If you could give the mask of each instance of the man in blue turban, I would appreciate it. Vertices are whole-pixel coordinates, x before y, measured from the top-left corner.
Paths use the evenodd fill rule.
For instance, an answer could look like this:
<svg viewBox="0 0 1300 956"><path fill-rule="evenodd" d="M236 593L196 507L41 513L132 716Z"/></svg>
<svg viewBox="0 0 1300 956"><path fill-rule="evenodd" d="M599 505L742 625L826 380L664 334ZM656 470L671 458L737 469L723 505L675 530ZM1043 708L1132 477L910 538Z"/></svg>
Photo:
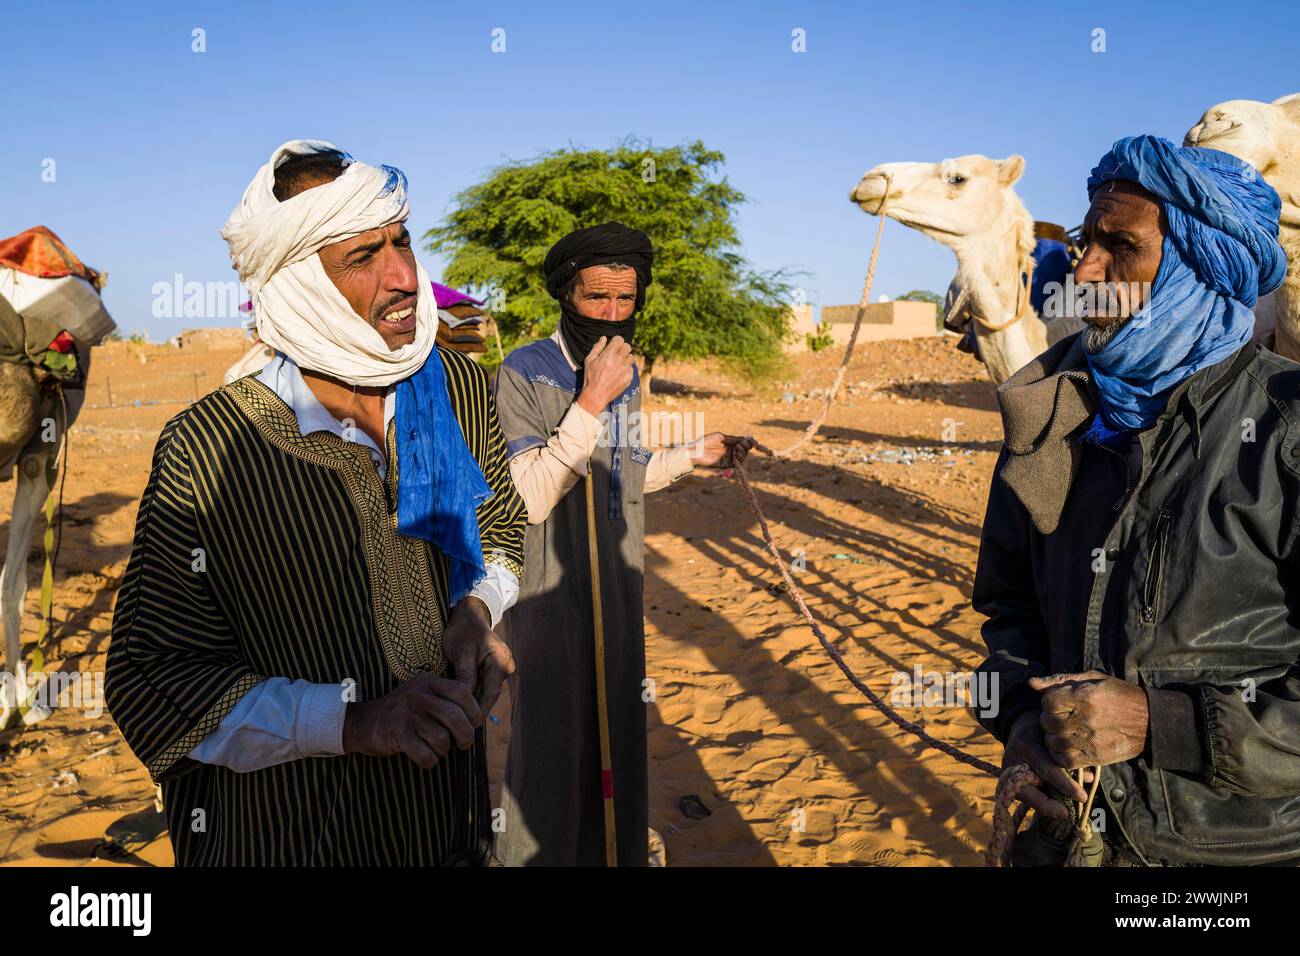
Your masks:
<svg viewBox="0 0 1300 956"><path fill-rule="evenodd" d="M1254 301L1279 286L1287 264L1278 242L1279 198L1253 167L1216 149L1182 148L1151 135L1120 139L1091 172L1085 250L1074 274L1089 327L1052 347L998 388L1006 438L991 486L972 598L990 654L980 668L998 678L998 712L980 721L1006 745L1004 766L1027 764L1042 781L1020 795L1036 812L1035 823L1017 839L1013 864L1063 863L1092 790L1091 831L1073 859L1101 866L1300 863L1300 609L1300 366L1251 343Z"/></svg>

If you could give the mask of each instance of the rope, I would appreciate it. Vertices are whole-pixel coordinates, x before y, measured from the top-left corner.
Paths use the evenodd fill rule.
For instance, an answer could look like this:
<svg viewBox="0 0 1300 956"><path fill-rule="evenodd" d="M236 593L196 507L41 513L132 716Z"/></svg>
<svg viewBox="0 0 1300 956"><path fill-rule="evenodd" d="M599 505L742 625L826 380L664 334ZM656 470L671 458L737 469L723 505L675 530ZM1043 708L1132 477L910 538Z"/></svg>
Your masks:
<svg viewBox="0 0 1300 956"><path fill-rule="evenodd" d="M751 509L757 518L768 549L774 558L790 594L804 619L832 660L854 686L885 716L903 730L916 736L928 745L945 753L957 760L995 776L1001 773L1000 768L930 735L918 724L903 717L895 711L849 668L838 651L828 639L811 613L800 591L794 581L771 536L767 522L757 501L743 465L735 465L735 472L748 499Z"/></svg>
<svg viewBox="0 0 1300 956"><path fill-rule="evenodd" d="M769 527L743 465L738 463L733 470L743 489L751 510L758 522L766 545L798 610L827 654L853 686L859 690L880 713L901 729L917 738L926 745L998 779L995 795L993 832L985 856L987 866L1009 866L1012 842L1029 808L1023 801L1013 814L1009 809L1025 786L1041 786L1043 781L1027 764L1020 764L1001 768L931 735L919 724L901 716L856 675L826 636L811 612L773 540ZM1100 779L1100 767L1094 767L1092 784L1087 801L1076 818L1074 839L1066 866L1083 865L1083 849L1093 837L1089 817ZM758 449L771 456L772 450L757 444Z"/></svg>
<svg viewBox="0 0 1300 956"><path fill-rule="evenodd" d="M1042 782L1027 764L1019 764L1008 768L1001 773L995 794L992 833L985 857L986 867L1005 867L1010 865L1010 859L1014 838L1029 808L1028 804L1022 802L1012 813L1010 806L1024 786L1037 786Z"/></svg>
<svg viewBox="0 0 1300 956"><path fill-rule="evenodd" d="M751 510L758 522L765 542L800 613L827 654L853 686L859 690L881 714L901 729L917 738L924 744L999 779L995 792L993 833L985 857L988 866L1009 866L1012 842L1030 807L1023 801L1013 814L1010 807L1025 786L1041 786L1042 781L1027 764L1001 768L932 736L919 724L902 717L853 672L814 618L772 538L769 527L743 466L737 463L733 469L745 493ZM852 332L833 381L827 392L821 409L800 438L777 453L760 444L756 448L775 458L787 458L813 438L824 423L845 376L853 354L873 283L892 179L887 177L884 197L876 213L880 219ZM1077 830L1066 865L1081 865L1083 847L1093 835L1088 819L1100 776L1099 768L1095 768L1092 789L1076 824ZM972 312L972 317L990 331L1003 330L1023 318L1030 301L1028 293L1032 280L1033 262L1031 258L1027 264L1028 280L1018 287L1016 312L1009 321L994 326ZM957 300L957 307L964 303L966 292L963 288ZM1023 267L1017 273L1017 280L1026 271Z"/></svg>
<svg viewBox="0 0 1300 956"><path fill-rule="evenodd" d="M1032 300L1030 294L1035 263L1031 256L1025 258L1022 265L1016 270L1017 294L1016 310L1011 318L1001 323L992 323L971 309L970 316L987 331L992 332L1002 331L1022 320L1032 309ZM1022 283L1022 276L1026 277Z"/></svg>
<svg viewBox="0 0 1300 956"><path fill-rule="evenodd" d="M824 422L847 372L869 301L870 292L873 282L881 239L886 218L884 214L888 205L889 193L892 188L892 177L886 176L885 194L876 213L880 221L870 257L868 271L850 337L835 377L827 393L821 410L806 428L805 433L790 446L778 452L772 453L776 457L787 458L814 437Z"/></svg>
<svg viewBox="0 0 1300 956"><path fill-rule="evenodd" d="M972 308L968 313L972 320L989 332L1002 331L1022 320L1032 311L1032 299L1029 293L1032 287L1032 281L1035 263L1031 255L1023 259L1016 273L1018 283L1023 275L1023 286L1017 285L1017 301L1016 310L1011 318L1001 323L992 323ZM954 322L959 320L961 310L969 296L969 287L963 286L952 306L946 313Z"/></svg>

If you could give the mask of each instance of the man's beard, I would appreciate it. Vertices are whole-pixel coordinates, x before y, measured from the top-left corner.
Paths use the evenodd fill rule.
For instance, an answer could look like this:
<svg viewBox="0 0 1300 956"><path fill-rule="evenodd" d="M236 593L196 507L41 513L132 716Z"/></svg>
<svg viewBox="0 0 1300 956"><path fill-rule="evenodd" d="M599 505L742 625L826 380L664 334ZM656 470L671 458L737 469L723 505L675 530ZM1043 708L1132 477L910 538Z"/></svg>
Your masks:
<svg viewBox="0 0 1300 956"><path fill-rule="evenodd" d="M1106 326L1102 327L1088 325L1084 332L1083 339L1083 345L1086 351L1091 354L1098 354L1128 322L1128 317L1117 320Z"/></svg>
<svg viewBox="0 0 1300 956"><path fill-rule="evenodd" d="M1110 283L1092 283L1085 287L1086 293L1080 315L1088 323L1083 335L1083 346L1091 355L1100 352L1128 322L1133 317L1127 302L1128 296ZM1097 320L1108 320L1106 325L1095 324Z"/></svg>

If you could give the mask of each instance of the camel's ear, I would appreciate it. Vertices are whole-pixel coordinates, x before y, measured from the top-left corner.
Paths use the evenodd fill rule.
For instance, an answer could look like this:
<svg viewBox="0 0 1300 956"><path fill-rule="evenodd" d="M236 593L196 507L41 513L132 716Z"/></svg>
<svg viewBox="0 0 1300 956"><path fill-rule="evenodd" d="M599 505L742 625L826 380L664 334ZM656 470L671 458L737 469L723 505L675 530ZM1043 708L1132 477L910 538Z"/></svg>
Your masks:
<svg viewBox="0 0 1300 956"><path fill-rule="evenodd" d="M1014 155L998 162L998 184L1004 187L1014 184L1022 176L1024 169L1024 158L1019 155Z"/></svg>
<svg viewBox="0 0 1300 956"><path fill-rule="evenodd" d="M1279 108L1295 122L1300 123L1300 93L1294 93L1282 97L1273 101L1271 105Z"/></svg>

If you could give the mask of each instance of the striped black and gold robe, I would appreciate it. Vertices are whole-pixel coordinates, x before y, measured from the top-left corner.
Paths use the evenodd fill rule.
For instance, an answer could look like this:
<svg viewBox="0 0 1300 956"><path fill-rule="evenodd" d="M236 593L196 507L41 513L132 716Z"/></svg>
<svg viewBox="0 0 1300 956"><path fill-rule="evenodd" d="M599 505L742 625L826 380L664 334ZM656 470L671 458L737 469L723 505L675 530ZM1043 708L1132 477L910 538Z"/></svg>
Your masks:
<svg viewBox="0 0 1300 956"><path fill-rule="evenodd" d="M323 431L301 436L293 411L251 375L215 391L170 420L161 433L139 510L133 549L115 610L105 689L108 708L131 748L161 787L177 865L429 865L483 862L491 837L483 733L470 751L453 750L432 769L424 771L403 754L384 758L355 755L304 758L244 774L186 756L258 681L273 675L329 684L354 681L357 701L378 698L421 671L447 672L441 641L449 610L445 559L431 544L396 534L397 455L390 423L386 480L381 481L366 448ZM503 440L486 375L470 358L439 348L455 416L494 494L478 511L484 557L520 575L526 510L509 477Z"/></svg>

